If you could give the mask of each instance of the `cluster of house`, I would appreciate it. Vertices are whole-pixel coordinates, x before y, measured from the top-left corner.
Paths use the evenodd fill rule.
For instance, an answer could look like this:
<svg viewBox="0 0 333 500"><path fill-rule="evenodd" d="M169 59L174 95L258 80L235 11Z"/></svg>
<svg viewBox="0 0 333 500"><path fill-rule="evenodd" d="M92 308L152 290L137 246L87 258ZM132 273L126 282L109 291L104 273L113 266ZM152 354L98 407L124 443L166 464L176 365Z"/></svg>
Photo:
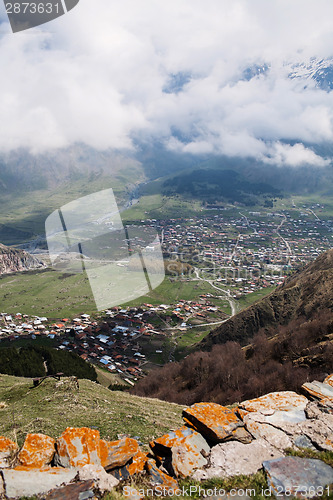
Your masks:
<svg viewBox="0 0 333 500"><path fill-rule="evenodd" d="M187 327L187 320L194 318L205 323L210 315L218 313L218 308L211 304L208 297L202 296L199 301L190 301L180 300L177 304L168 305L164 304L154 305L147 303L140 307L125 308L115 307L104 312L102 316L92 317L88 314L82 314L74 319L62 318L61 320L53 321L45 317L30 316L19 313L12 315L5 313L0 313L0 344L2 340L33 339L40 337L47 337L54 340L55 346L59 349L75 352L83 359L117 374L131 385L135 380L143 375L143 367L148 361L142 347L141 337L149 337L153 335L166 336L170 334L168 330L172 325L177 324L180 330Z"/></svg>
<svg viewBox="0 0 333 500"><path fill-rule="evenodd" d="M18 313L13 316L5 313L0 313L0 340L33 339L42 336L54 339L57 348L75 352L83 359L93 363L102 365L111 372L118 372L124 376L135 377L141 375L140 365L145 361L145 356L139 351L139 347L135 345L135 340L142 334L150 334L151 325L145 324L138 318L130 318L125 310L115 308L111 311L107 311L104 321L96 320L86 313L72 319L65 318L54 322L45 317L31 317L27 315ZM131 349L129 345L129 339L131 339Z"/></svg>
<svg viewBox="0 0 333 500"><path fill-rule="evenodd" d="M236 295L250 293L259 289L281 284L287 272L311 261L331 246L332 221L320 220L311 209L297 212L297 219L294 212L290 213L286 210L278 212L250 212L245 214L241 211L236 215L229 215L225 211L220 215L205 216L193 219L172 220L161 222L163 233L163 251L167 258L184 262L195 263L199 270L210 267L212 276L221 282L237 288Z"/></svg>

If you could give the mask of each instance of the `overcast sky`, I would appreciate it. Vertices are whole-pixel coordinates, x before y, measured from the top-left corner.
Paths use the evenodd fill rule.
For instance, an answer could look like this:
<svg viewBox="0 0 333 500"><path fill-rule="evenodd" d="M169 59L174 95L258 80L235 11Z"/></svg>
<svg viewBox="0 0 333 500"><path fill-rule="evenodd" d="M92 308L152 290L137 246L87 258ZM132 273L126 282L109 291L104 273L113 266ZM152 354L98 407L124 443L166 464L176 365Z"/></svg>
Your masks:
<svg viewBox="0 0 333 500"><path fill-rule="evenodd" d="M99 149L133 147L133 141L163 141L168 148L195 153L221 153L233 156L251 156L270 163L298 165L305 163L323 165L327 162L301 143L319 143L333 140L333 93L322 90L302 78L288 79L292 64L309 63L311 58L331 58L333 54L333 0L149 0L81 0L77 7L66 15L41 27L12 35L2 3L0 14L0 151L6 151L22 146L36 152L69 145L79 140ZM255 65L266 66L267 70L249 80L244 79L244 70ZM283 140L297 141L294 146L286 145Z"/></svg>

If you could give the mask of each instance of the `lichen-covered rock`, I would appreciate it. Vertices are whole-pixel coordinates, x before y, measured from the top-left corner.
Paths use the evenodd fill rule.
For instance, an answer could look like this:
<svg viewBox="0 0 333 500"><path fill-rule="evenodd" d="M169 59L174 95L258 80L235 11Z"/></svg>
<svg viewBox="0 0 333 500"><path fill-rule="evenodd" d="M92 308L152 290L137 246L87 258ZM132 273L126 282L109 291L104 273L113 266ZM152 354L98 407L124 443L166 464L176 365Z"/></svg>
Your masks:
<svg viewBox="0 0 333 500"><path fill-rule="evenodd" d="M195 470L208 464L207 457L210 452L210 447L203 437L200 434L196 433L186 437L180 442L171 448L172 459L171 463L173 474L177 477L189 477Z"/></svg>
<svg viewBox="0 0 333 500"><path fill-rule="evenodd" d="M135 455L133 456L130 462L126 465L120 468L112 470L112 473L117 479L122 480L127 479L135 475L144 471L146 463L148 459L148 455L140 451Z"/></svg>
<svg viewBox="0 0 333 500"><path fill-rule="evenodd" d="M252 418L251 412L244 419L244 423L247 429L255 439L263 439L272 446L282 451L287 448L292 447L293 443L289 436L283 431L269 424L259 422Z"/></svg>
<svg viewBox="0 0 333 500"><path fill-rule="evenodd" d="M323 450L329 451L333 451L333 415L324 415L324 413L322 418L313 419L300 423L297 427L297 433L306 435L317 448Z"/></svg>
<svg viewBox="0 0 333 500"><path fill-rule="evenodd" d="M201 434L184 426L159 438L150 443L150 446L155 455L165 466L169 472L177 477L188 477L194 470L207 464L206 456L208 456L210 449L209 445Z"/></svg>
<svg viewBox="0 0 333 500"><path fill-rule="evenodd" d="M225 441L233 440L238 441L244 444L248 444L253 441L253 437L252 436L245 428L246 427L239 427L232 431L231 435L227 438L226 437Z"/></svg>
<svg viewBox="0 0 333 500"><path fill-rule="evenodd" d="M72 428L68 427L57 440L57 452L55 455L55 464L64 467L82 467L87 464L92 464L101 465L100 438L99 431L84 427L82 428Z"/></svg>
<svg viewBox="0 0 333 500"><path fill-rule="evenodd" d="M229 477L235 475L246 474L255 474L262 466L262 461L284 456L278 450L270 445L264 439L257 439L248 444L243 444L236 441L225 442L217 445L212 448L210 458L210 464L208 468L198 470L192 475L192 479L201 480L217 477Z"/></svg>
<svg viewBox="0 0 333 500"><path fill-rule="evenodd" d="M55 453L55 441L52 437L42 434L27 434L24 444L18 455L18 459L21 465L27 467L40 468L51 463Z"/></svg>
<svg viewBox="0 0 333 500"><path fill-rule="evenodd" d="M333 387L333 374L332 374L328 376L327 376L323 382L324 383L329 385Z"/></svg>
<svg viewBox="0 0 333 500"><path fill-rule="evenodd" d="M2 472L6 495L9 498L17 498L25 496L29 497L34 495L43 494L63 484L67 484L74 479L77 473L75 469L61 469L53 467L46 470L41 470L29 468L28 470L4 469Z"/></svg>
<svg viewBox="0 0 333 500"><path fill-rule="evenodd" d="M309 447L309 440L316 449L331 451L333 450L333 414L322 412L319 403L309 401L305 411L306 418L299 421L288 421L288 419L277 419L271 420L272 416L266 416L259 412L249 412L244 418L244 424L254 437L262 437L268 440L272 444L281 449L294 445L299 446L302 441L307 443L307 447Z"/></svg>
<svg viewBox="0 0 333 500"><path fill-rule="evenodd" d="M9 466L9 462L12 455L12 454L16 452L18 448L17 444L8 438L1 436L0 437L0 468L10 467Z"/></svg>
<svg viewBox="0 0 333 500"><path fill-rule="evenodd" d="M207 439L215 442L219 442L230 436L235 429L243 425L241 421L236 415L235 411L215 403L196 403L190 407L183 410L183 420L188 424L203 435Z"/></svg>
<svg viewBox="0 0 333 500"><path fill-rule="evenodd" d="M172 492L176 492L178 489L178 485L177 481L159 469L156 465L152 460L148 460L146 464L146 469L151 478L151 483L154 488L156 493L160 496L163 492L168 496L172 496Z"/></svg>
<svg viewBox="0 0 333 500"><path fill-rule="evenodd" d="M283 497L285 493L288 498L294 495L303 498L310 498L317 495L323 496L323 488L333 482L333 468L319 460L313 459L308 459L297 457L285 457L277 459L262 462L267 475L268 483L272 490L272 493Z"/></svg>
<svg viewBox="0 0 333 500"><path fill-rule="evenodd" d="M332 402L333 400L333 384L323 383L316 381L314 381L310 383L305 383L302 385L302 389L304 390L313 397L320 400L325 400L327 399ZM331 380L331 376L330 379L328 380Z"/></svg>
<svg viewBox="0 0 333 500"><path fill-rule="evenodd" d="M171 454L171 448L176 445L180 443L184 438L197 432L185 426L183 426L178 429L174 431L170 431L169 433L162 436L150 442L149 445L156 457L158 457L161 461L163 457Z"/></svg>
<svg viewBox="0 0 333 500"><path fill-rule="evenodd" d="M110 442L102 440L100 442L100 448L101 462L102 466L108 470L115 468L124 466L132 458L141 451L137 440L130 438L125 437L119 440Z"/></svg>
<svg viewBox="0 0 333 500"><path fill-rule="evenodd" d="M78 473L80 481L86 481L92 479L94 482L95 488L99 489L102 493L106 491L110 491L119 484L119 480L110 474L108 474L102 466L92 464L88 464L79 469Z"/></svg>
<svg viewBox="0 0 333 500"><path fill-rule="evenodd" d="M273 415L277 411L282 411L299 410L304 411L308 402L307 398L292 391L282 391L280 392L273 392L251 400L243 401L238 407L249 412L260 412L266 415Z"/></svg>

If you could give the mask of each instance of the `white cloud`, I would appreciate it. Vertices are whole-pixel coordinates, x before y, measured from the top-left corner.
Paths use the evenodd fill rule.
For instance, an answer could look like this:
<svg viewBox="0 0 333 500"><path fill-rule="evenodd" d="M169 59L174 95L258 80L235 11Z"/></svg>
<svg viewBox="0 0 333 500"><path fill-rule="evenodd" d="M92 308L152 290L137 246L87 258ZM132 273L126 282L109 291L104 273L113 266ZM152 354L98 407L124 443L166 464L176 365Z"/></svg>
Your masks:
<svg viewBox="0 0 333 500"><path fill-rule="evenodd" d="M117 3L106 0L81 0L77 7L65 16L39 28L11 35L8 24L1 24L0 45L1 76L0 83L0 151L23 146L35 151L65 146L80 140L96 148L130 148L134 137L163 140L170 147L194 153L219 153L260 158L269 163L274 161L296 165L306 162L316 165L326 163L300 143L317 143L333 140L333 94L306 85L303 79L289 80L286 62L308 61L312 57L333 57L333 5L331 0L269 0L170 0L166 2L125 0ZM173 94L164 92L172 74L179 73L191 76L181 91ZM267 73L249 81L240 80L243 71L251 65L265 63L271 66ZM295 146L284 145L283 140L297 141Z"/></svg>

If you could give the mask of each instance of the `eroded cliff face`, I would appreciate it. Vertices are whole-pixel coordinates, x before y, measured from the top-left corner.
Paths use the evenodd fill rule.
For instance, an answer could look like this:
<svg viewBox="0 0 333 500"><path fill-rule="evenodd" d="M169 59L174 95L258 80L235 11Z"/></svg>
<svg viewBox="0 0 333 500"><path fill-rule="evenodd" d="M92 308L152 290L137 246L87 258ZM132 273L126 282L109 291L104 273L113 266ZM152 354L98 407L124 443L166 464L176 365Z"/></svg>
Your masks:
<svg viewBox="0 0 333 500"><path fill-rule="evenodd" d="M23 271L27 271L33 269L37 269L44 268L46 265L35 257L23 250L20 250L0 244L0 275L8 274Z"/></svg>

